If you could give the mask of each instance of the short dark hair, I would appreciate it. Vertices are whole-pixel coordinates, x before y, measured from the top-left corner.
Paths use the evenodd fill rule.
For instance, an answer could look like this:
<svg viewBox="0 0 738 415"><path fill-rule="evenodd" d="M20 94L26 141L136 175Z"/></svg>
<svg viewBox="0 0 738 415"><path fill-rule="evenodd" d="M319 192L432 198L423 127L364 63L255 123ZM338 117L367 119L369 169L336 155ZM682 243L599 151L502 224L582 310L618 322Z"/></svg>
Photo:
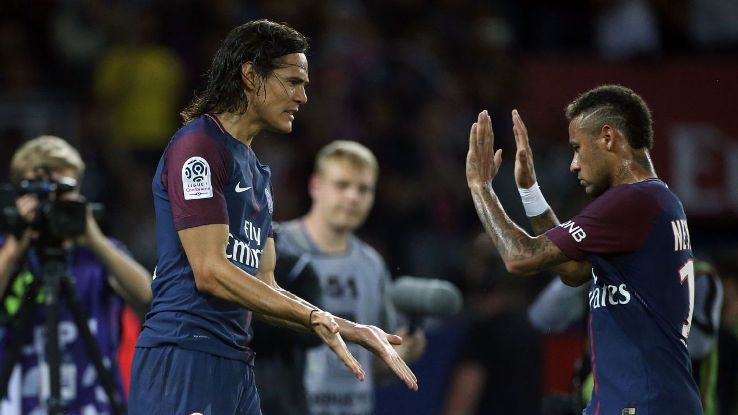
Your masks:
<svg viewBox="0 0 738 415"><path fill-rule="evenodd" d="M205 90L193 99L187 107L180 114L185 123L203 114L212 113L232 112L241 114L245 112L248 106L248 100L244 91L241 75L241 65L246 62L252 62L256 73L263 78L267 78L280 64L275 60L286 55L296 53L306 53L308 49L308 40L303 34L283 23L278 23L263 19L248 22L232 29L223 41L214 56L206 75L207 83Z"/></svg>
<svg viewBox="0 0 738 415"><path fill-rule="evenodd" d="M580 95L566 106L565 111L566 116L569 121L582 115L584 127L589 128L597 134L604 124L608 124L622 131L628 141L629 145L634 149L646 148L650 150L653 146L654 141L653 134L653 123L650 110L644 100L632 90L620 85L602 85Z"/></svg>

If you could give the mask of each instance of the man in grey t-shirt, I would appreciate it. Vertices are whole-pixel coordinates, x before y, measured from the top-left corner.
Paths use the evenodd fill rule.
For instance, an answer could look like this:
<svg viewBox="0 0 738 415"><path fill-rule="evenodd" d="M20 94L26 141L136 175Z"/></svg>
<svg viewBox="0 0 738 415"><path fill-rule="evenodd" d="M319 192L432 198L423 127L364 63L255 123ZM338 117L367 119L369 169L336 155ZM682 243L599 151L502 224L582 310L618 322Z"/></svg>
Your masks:
<svg viewBox="0 0 738 415"><path fill-rule="evenodd" d="M304 217L282 224L277 234L276 245L278 254L287 253L308 259L320 280L323 308L337 316L381 327L388 331L397 330L396 313L387 294L390 278L385 262L373 248L352 234L363 223L372 207L378 172L376 159L368 148L354 141L335 141L319 151L309 188L312 204L311 209ZM328 348L321 346L308 350L304 377L308 404L312 415L368 415L372 413L374 382L390 371L361 348L348 345L351 351L367 372L365 382L359 382L344 373L343 364L333 356ZM399 330L404 343L396 348L400 356L408 363L420 357L425 347L425 335L421 332L409 333Z"/></svg>

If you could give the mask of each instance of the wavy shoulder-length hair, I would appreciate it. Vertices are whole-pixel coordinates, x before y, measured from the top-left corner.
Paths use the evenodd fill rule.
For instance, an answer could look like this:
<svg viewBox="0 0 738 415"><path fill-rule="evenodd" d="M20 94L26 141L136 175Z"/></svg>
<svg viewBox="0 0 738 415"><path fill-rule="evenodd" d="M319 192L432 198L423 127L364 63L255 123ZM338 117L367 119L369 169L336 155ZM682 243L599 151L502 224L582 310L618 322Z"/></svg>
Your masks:
<svg viewBox="0 0 738 415"><path fill-rule="evenodd" d="M249 22L232 29L226 37L215 54L206 75L207 83L203 92L197 95L180 114L185 123L204 114L230 112L241 114L246 111L248 104L241 75L242 63L252 62L256 73L265 80L279 65L276 58L295 53L306 53L308 49L308 39L301 33L283 23L278 23L264 19Z"/></svg>

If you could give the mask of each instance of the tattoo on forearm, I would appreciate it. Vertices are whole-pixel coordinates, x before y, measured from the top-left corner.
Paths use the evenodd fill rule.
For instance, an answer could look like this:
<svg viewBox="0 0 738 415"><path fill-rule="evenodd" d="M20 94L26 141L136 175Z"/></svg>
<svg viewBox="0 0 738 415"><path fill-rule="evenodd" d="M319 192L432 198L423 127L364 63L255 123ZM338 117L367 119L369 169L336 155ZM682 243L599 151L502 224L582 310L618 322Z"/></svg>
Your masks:
<svg viewBox="0 0 738 415"><path fill-rule="evenodd" d="M490 184L478 191L472 191L472 196L477 213L487 233L497 248L501 256L505 262L535 259L532 271L541 270L560 262L558 251L550 240L544 237L531 237L511 220L502 207Z"/></svg>
<svg viewBox="0 0 738 415"><path fill-rule="evenodd" d="M537 235L541 235L547 231L559 225L560 223L555 214L550 207L545 212L540 215L533 217L528 217L534 232Z"/></svg>

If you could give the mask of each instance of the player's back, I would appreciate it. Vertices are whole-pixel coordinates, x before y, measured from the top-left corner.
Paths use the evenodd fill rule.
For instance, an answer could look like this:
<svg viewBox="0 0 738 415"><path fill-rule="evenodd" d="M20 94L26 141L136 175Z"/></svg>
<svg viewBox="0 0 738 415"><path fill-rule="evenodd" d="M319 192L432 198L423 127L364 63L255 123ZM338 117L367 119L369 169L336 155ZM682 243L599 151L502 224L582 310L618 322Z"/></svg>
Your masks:
<svg viewBox="0 0 738 415"><path fill-rule="evenodd" d="M655 179L611 188L595 200L574 219L546 233L571 259L587 259L592 265L593 284L589 294L590 316L589 331L595 392L585 414L697 415L702 413L699 397L691 372L691 365L686 343L692 315L694 282L693 261L686 219L681 203L663 182Z"/></svg>

